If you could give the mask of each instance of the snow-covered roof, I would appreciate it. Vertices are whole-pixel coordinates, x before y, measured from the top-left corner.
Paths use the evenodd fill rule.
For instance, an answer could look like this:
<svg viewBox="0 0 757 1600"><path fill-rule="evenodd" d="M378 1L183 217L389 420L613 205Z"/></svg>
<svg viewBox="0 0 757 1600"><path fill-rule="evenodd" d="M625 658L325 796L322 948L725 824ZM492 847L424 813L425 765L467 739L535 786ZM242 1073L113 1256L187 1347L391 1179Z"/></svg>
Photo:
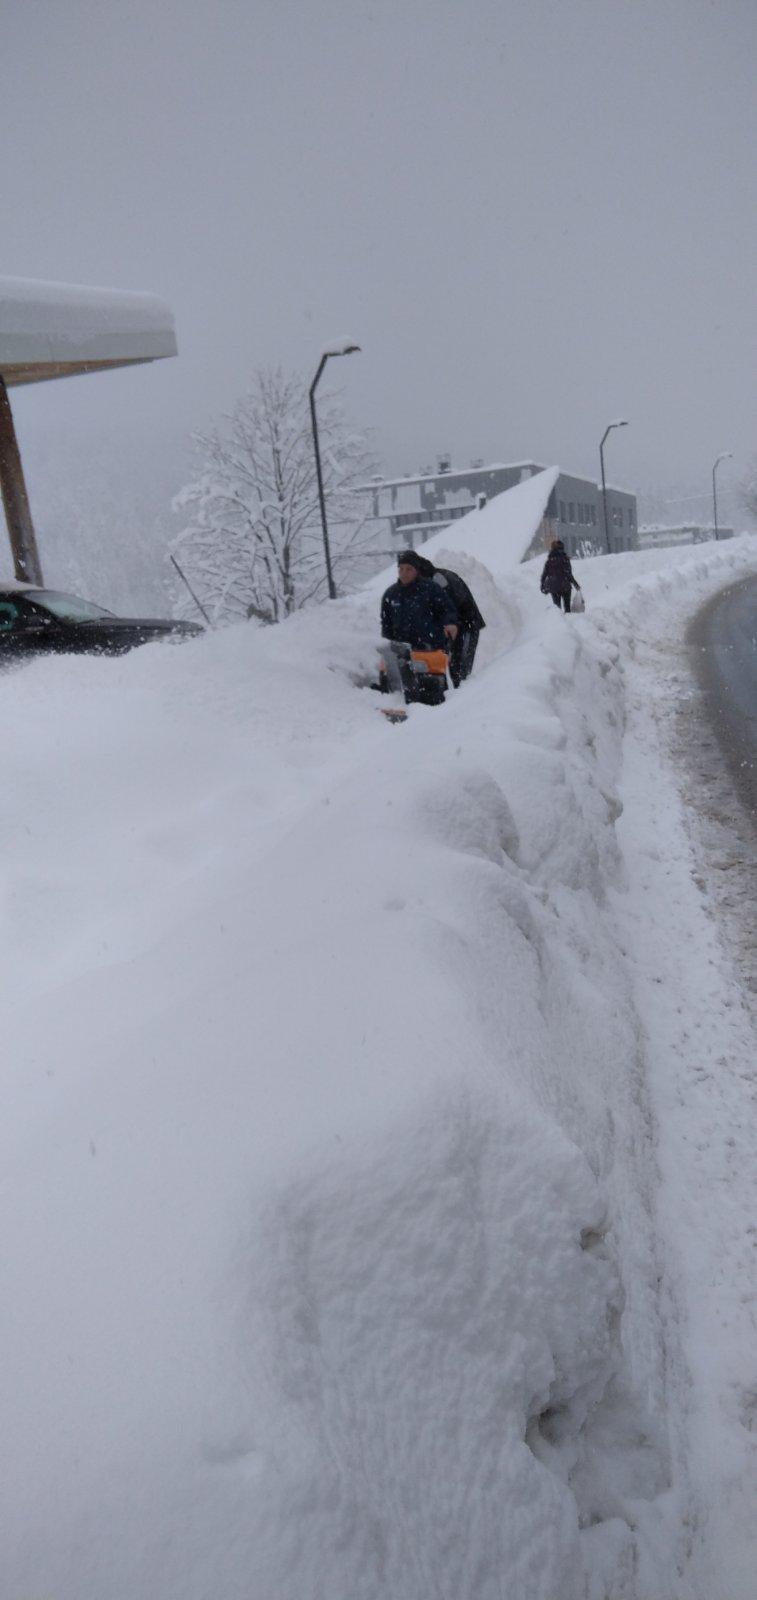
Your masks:
<svg viewBox="0 0 757 1600"><path fill-rule="evenodd" d="M394 478L377 478L365 483L355 486L356 492L369 491L409 484L417 484L440 480L452 480L456 478L468 478L506 470L520 470L528 468L533 475L546 469L532 460L506 463L496 463L442 471L432 469L413 475L404 475Z"/></svg>
<svg viewBox="0 0 757 1600"><path fill-rule="evenodd" d="M163 358L178 353L172 312L162 300L150 294L80 286L0 276L0 373L8 386L22 384Z"/></svg>
<svg viewBox="0 0 757 1600"><path fill-rule="evenodd" d="M523 471L527 469L532 476L549 469L531 459L526 461L493 463L441 472L431 469L424 473L388 478L376 477L368 482L356 485L355 492L374 492L384 489L397 488L408 485L445 482L456 479L468 479L504 471ZM575 479L579 483L590 484L598 491L601 485L595 479L559 468L557 473L562 477ZM606 486L608 491L635 497L635 491L608 482Z"/></svg>

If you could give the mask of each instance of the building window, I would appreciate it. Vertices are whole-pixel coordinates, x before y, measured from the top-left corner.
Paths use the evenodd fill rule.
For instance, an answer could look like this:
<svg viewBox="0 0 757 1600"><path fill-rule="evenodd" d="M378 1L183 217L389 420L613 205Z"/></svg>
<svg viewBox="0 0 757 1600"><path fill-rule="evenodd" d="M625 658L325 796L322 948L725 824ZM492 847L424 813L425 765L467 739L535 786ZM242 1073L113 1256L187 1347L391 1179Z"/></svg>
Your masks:
<svg viewBox="0 0 757 1600"><path fill-rule="evenodd" d="M566 510L564 501L560 500L559 505L560 516L560 520L563 524L566 522Z"/></svg>
<svg viewBox="0 0 757 1600"><path fill-rule="evenodd" d="M579 525L583 525L584 521L584 509L583 505L579 503L578 508L578 519Z"/></svg>
<svg viewBox="0 0 757 1600"><path fill-rule="evenodd" d="M628 507L628 523L629 527L634 528L634 517L633 508Z"/></svg>
<svg viewBox="0 0 757 1600"><path fill-rule="evenodd" d="M573 502L569 502L568 509L569 517L568 519L570 524L575 524L575 505Z"/></svg>

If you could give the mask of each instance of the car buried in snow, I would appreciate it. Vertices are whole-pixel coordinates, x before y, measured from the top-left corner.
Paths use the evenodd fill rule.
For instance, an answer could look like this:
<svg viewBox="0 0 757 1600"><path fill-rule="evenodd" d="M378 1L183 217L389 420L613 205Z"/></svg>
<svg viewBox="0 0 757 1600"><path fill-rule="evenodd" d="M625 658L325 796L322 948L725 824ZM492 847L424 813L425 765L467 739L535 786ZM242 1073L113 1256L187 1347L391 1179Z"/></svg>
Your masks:
<svg viewBox="0 0 757 1600"><path fill-rule="evenodd" d="M88 600L63 592L30 585L0 585L0 663L41 654L86 654L121 655L134 648L164 638L184 638L205 632L201 625L192 622L167 619L123 618Z"/></svg>

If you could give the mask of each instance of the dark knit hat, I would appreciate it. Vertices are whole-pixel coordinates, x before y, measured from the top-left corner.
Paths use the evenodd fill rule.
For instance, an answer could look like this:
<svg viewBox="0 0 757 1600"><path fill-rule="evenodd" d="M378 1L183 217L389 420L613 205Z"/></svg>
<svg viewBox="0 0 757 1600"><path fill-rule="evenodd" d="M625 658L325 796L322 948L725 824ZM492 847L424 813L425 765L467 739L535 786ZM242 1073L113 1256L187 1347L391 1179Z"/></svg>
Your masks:
<svg viewBox="0 0 757 1600"><path fill-rule="evenodd" d="M436 569L428 558L418 555L416 560L416 564L420 575L426 578L432 578Z"/></svg>
<svg viewBox="0 0 757 1600"><path fill-rule="evenodd" d="M421 569L420 563L421 559L414 550L408 549L398 554L397 559L397 564L400 565L404 564L413 566L419 573Z"/></svg>

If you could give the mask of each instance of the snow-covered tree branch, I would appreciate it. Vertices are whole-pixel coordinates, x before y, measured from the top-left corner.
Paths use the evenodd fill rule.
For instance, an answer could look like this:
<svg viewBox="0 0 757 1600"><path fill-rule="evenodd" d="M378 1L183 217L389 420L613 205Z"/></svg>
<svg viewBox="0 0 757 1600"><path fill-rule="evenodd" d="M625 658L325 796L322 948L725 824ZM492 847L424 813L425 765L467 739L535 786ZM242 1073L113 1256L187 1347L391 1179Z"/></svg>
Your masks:
<svg viewBox="0 0 757 1600"><path fill-rule="evenodd" d="M314 452L306 381L279 368L257 372L251 388L212 432L194 435L197 475L174 500L174 510L186 514L187 524L172 544L172 551L213 620L234 621L249 615L267 622L277 622L327 591ZM339 404L326 392L318 399L318 427L333 565L337 580L347 585L350 564L367 537L361 499L353 491L372 469L364 440L347 430ZM193 608L189 594L177 596L177 612L187 616Z"/></svg>

